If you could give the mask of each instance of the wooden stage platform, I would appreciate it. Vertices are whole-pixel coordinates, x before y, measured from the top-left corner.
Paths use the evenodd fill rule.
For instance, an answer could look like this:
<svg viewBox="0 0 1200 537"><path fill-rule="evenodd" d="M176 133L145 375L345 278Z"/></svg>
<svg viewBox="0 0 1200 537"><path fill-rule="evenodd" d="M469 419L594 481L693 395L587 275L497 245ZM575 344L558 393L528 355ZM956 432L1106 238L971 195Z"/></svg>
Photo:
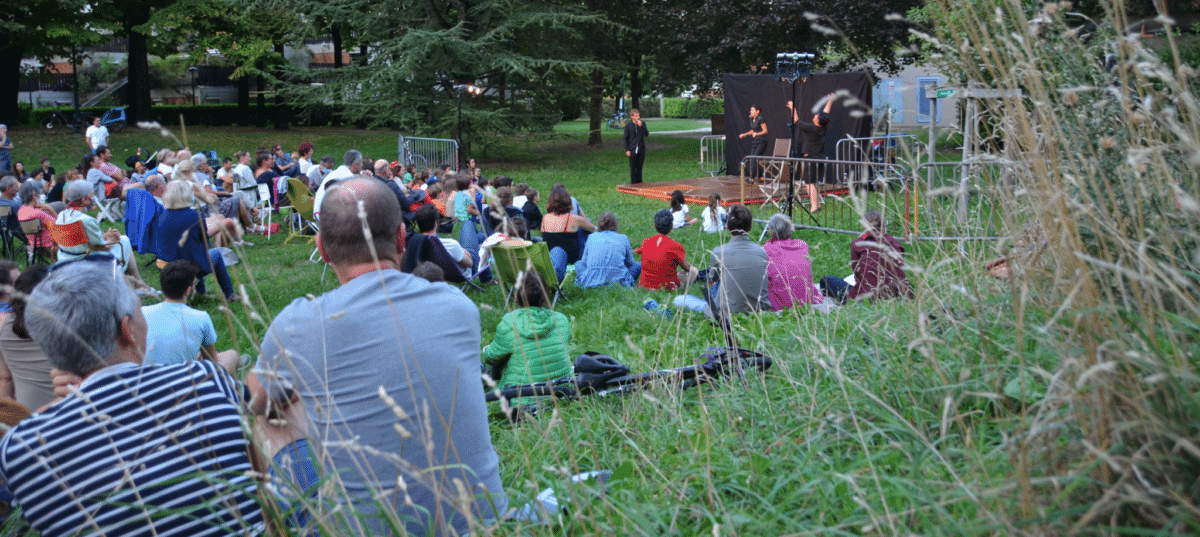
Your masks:
<svg viewBox="0 0 1200 537"><path fill-rule="evenodd" d="M758 185L747 184L743 186L738 176L720 176L637 184L638 185L627 184L616 187L617 192L638 195L658 200L669 201L672 190L681 190L689 206L707 206L709 195L714 191L719 193L724 206L739 204L752 205L762 204L765 200L765 196ZM842 185L820 185L822 196L846 191L846 187ZM787 196L784 188L776 198ZM794 194L800 196L803 191L799 191Z"/></svg>

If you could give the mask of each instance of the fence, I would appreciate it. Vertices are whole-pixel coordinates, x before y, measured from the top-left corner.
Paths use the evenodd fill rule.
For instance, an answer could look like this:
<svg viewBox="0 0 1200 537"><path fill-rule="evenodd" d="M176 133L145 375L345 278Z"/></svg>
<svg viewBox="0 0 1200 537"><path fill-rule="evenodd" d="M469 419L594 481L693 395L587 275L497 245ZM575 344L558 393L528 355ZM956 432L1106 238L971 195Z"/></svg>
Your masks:
<svg viewBox="0 0 1200 537"><path fill-rule="evenodd" d="M436 168L447 164L453 169L457 169L459 165L459 149L457 141L450 139L408 137L401 135L398 140L398 160L406 165L415 165L418 169L429 168Z"/></svg>
<svg viewBox="0 0 1200 537"><path fill-rule="evenodd" d="M906 190L905 207L905 234L912 239L930 241L996 240L1003 236L1004 221L1008 203L1012 200L1013 186L1013 171L1010 167L995 163L929 163L918 166Z"/></svg>
<svg viewBox="0 0 1200 537"><path fill-rule="evenodd" d="M713 177L721 174L725 167L725 156L726 140L724 135L707 135L701 137L700 148L700 166L702 171Z"/></svg>
<svg viewBox="0 0 1200 537"><path fill-rule="evenodd" d="M897 133L884 136L839 139L835 146L835 160L866 160L892 164L896 163L898 154L912 154L912 148L919 143L919 139L912 135L904 133Z"/></svg>

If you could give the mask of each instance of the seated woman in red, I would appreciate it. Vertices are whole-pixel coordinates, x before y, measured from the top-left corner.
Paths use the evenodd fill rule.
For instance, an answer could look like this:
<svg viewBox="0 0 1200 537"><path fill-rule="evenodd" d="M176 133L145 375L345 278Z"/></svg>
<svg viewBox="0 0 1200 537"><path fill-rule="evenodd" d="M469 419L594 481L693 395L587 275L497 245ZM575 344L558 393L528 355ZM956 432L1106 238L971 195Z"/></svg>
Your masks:
<svg viewBox="0 0 1200 537"><path fill-rule="evenodd" d="M645 239L640 247L634 251L642 257L641 275L638 286L646 289L655 290L663 288L676 289L686 287L696 280L699 270L687 261L685 248L668 236L673 228L673 216L669 209L661 209L654 216L654 226L658 234ZM677 272L677 268L683 271Z"/></svg>

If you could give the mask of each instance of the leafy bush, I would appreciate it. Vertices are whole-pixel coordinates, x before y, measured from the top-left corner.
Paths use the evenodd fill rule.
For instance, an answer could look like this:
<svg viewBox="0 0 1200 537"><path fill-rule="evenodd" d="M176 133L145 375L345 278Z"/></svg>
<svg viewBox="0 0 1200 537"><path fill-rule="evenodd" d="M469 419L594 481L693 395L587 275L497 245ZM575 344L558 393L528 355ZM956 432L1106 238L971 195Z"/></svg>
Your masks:
<svg viewBox="0 0 1200 537"><path fill-rule="evenodd" d="M663 105L662 116L673 118L698 118L707 119L715 114L724 114L724 101L719 99L699 98L688 99L684 98L665 98Z"/></svg>

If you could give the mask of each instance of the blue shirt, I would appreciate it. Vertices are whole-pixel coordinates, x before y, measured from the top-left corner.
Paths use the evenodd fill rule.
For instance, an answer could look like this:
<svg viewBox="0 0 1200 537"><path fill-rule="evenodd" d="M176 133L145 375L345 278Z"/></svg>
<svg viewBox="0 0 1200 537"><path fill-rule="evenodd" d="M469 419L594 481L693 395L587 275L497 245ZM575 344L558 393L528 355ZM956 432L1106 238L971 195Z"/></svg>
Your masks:
<svg viewBox="0 0 1200 537"><path fill-rule="evenodd" d="M627 237L614 231L609 230L591 234L586 242L582 256L575 264L576 270L575 286L583 288L595 287L614 282L627 286L634 286L636 277L630 270L634 265L631 245Z"/></svg>
<svg viewBox="0 0 1200 537"><path fill-rule="evenodd" d="M210 317L206 312L191 308L185 304L170 302L141 307L148 326L146 354L146 362L162 365L183 364L195 359L203 346L216 344L217 335Z"/></svg>

